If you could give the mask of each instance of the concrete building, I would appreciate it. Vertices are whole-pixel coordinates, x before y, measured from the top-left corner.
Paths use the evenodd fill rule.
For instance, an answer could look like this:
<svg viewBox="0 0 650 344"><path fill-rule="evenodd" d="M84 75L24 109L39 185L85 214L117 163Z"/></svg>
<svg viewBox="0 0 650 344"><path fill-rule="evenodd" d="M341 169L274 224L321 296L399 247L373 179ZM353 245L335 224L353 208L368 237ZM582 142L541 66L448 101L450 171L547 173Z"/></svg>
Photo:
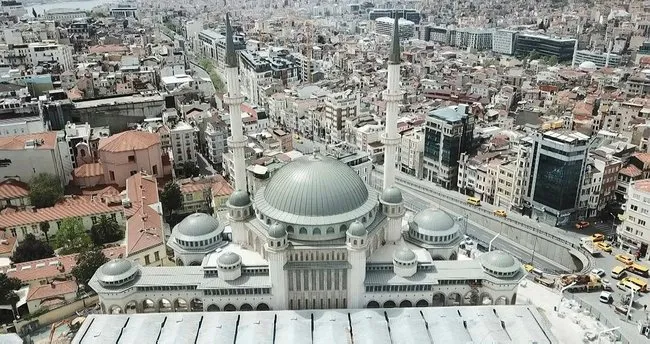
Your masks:
<svg viewBox="0 0 650 344"><path fill-rule="evenodd" d="M206 123L204 134L206 154L205 157L210 161L213 166L221 166L223 162L223 155L226 151L228 132L228 127L220 120L218 121L210 121Z"/></svg>
<svg viewBox="0 0 650 344"><path fill-rule="evenodd" d="M573 58L576 39L564 39L547 36L534 33L522 33L517 34L515 46L515 55L526 56L535 50L539 55L549 57L556 57L560 61L569 61Z"/></svg>
<svg viewBox="0 0 650 344"><path fill-rule="evenodd" d="M513 55L515 51L515 43L516 39L517 31L511 30L497 30L493 33L492 46L492 50L497 53L508 55Z"/></svg>
<svg viewBox="0 0 650 344"><path fill-rule="evenodd" d="M615 68L619 66L621 62L621 56L617 54L609 53L611 54L590 51L586 50L578 50L575 55L574 64L578 66L585 62L591 62L595 64L598 68L603 68L607 65L608 67Z"/></svg>
<svg viewBox="0 0 650 344"><path fill-rule="evenodd" d="M455 46L463 49L467 49L484 50L493 48L493 30L476 29L466 28L461 29L456 29L455 36Z"/></svg>
<svg viewBox="0 0 650 344"><path fill-rule="evenodd" d="M113 6L110 10L110 15L114 18L120 20L131 18L136 19L137 9L137 7L131 5L125 4L121 4L114 7Z"/></svg>
<svg viewBox="0 0 650 344"><path fill-rule="evenodd" d="M16 44L0 44L0 63L7 65L16 67L21 66L37 66L47 64L57 63L62 66L64 71L73 69L72 47L67 45L52 43L38 42L40 43Z"/></svg>
<svg viewBox="0 0 650 344"><path fill-rule="evenodd" d="M345 124L348 119L357 116L357 95L350 90L341 92L328 94L325 100L325 126L326 130L329 134L329 137L326 137L327 142L334 143L342 142L346 140Z"/></svg>
<svg viewBox="0 0 650 344"><path fill-rule="evenodd" d="M198 133L198 129L183 121L181 121L173 125L169 130L170 134L171 148L173 159L175 169L182 169L182 167L186 162L195 163L197 159Z"/></svg>
<svg viewBox="0 0 650 344"><path fill-rule="evenodd" d="M375 30L377 34L388 36L392 36L394 30L393 28L395 20L389 17L383 17L375 20ZM414 37L415 33L415 24L408 20L400 18L398 24L399 31L399 35L400 39L409 39Z"/></svg>
<svg viewBox="0 0 650 344"><path fill-rule="evenodd" d="M456 188L457 183L459 156L468 150L472 143L475 117L469 113L469 105L461 104L431 111L426 120L424 155L423 178L429 181L437 183L448 189Z"/></svg>
<svg viewBox="0 0 650 344"><path fill-rule="evenodd" d="M46 11L42 16L43 19L46 20L58 22L63 23L69 23L74 21L78 19L86 18L88 16L84 10L78 9L55 8Z"/></svg>
<svg viewBox="0 0 650 344"><path fill-rule="evenodd" d="M25 182L29 182L31 178L41 173L46 173L56 175L60 180L62 185L66 185L71 179L72 170L71 157L63 139L63 148L59 143L62 136L52 131L34 134L19 135L0 137L0 179L14 178ZM70 166L65 166L67 162Z"/></svg>
<svg viewBox="0 0 650 344"><path fill-rule="evenodd" d="M373 9L368 12L368 18L371 20L375 20L384 17L393 18L403 18L412 22L416 24L419 24L421 20L421 13L414 9Z"/></svg>
<svg viewBox="0 0 650 344"><path fill-rule="evenodd" d="M646 179L636 181L631 183L627 194L626 211L624 215L625 221L617 227L617 232L618 240L622 245L642 252L641 256L645 256L650 242L650 228L648 224L650 224L650 179Z"/></svg>
<svg viewBox="0 0 650 344"><path fill-rule="evenodd" d="M589 149L589 137L577 132L547 131L534 134L534 144L530 167L531 168L529 188L526 196L532 204L534 217L553 226L565 224L583 215L587 207L581 208L579 203L584 181L583 177L585 171Z"/></svg>
<svg viewBox="0 0 650 344"><path fill-rule="evenodd" d="M14 16L20 18L26 14L27 12L22 3L17 1L12 0L8 0L6 1L2 1L0 7L2 13L6 13L11 16Z"/></svg>
<svg viewBox="0 0 650 344"><path fill-rule="evenodd" d="M399 161L400 171L418 178L422 178L425 135L425 127L419 127L402 134L400 148Z"/></svg>

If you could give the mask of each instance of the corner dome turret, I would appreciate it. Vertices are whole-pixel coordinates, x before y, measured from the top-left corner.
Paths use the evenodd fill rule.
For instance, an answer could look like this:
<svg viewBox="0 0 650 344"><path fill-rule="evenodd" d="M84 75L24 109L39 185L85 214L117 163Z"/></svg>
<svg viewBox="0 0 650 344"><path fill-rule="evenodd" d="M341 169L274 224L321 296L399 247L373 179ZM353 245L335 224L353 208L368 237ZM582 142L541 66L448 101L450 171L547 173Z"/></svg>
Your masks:
<svg viewBox="0 0 650 344"><path fill-rule="evenodd" d="M202 237L207 235L214 236L220 234L224 231L216 218L204 213L193 213L181 221L174 229L179 234L189 239Z"/></svg>
<svg viewBox="0 0 650 344"><path fill-rule="evenodd" d="M129 260L118 258L110 261L101 266L96 273L97 280L105 287L118 287L134 279L139 269L138 268L137 264Z"/></svg>
<svg viewBox="0 0 650 344"><path fill-rule="evenodd" d="M396 187L392 186L384 190L381 196L381 200L386 203L397 204L402 202L403 200L402 194L400 190Z"/></svg>
<svg viewBox="0 0 650 344"><path fill-rule="evenodd" d="M271 225L268 231L268 234L271 238L278 239L284 238L287 234L285 225L281 223L277 222L275 222L275 223Z"/></svg>
<svg viewBox="0 0 650 344"><path fill-rule="evenodd" d="M242 190L235 190L230 196L227 201L229 205L236 207L244 207L250 204L251 203L249 195L246 191Z"/></svg>
<svg viewBox="0 0 650 344"><path fill-rule="evenodd" d="M360 237L367 235L367 231L365 227L360 221L357 220L351 224L347 232L350 235Z"/></svg>
<svg viewBox="0 0 650 344"><path fill-rule="evenodd" d="M503 251L497 250L485 253L479 257L480 263L485 271L497 277L511 277L521 270L521 264L511 255Z"/></svg>
<svg viewBox="0 0 650 344"><path fill-rule="evenodd" d="M230 266L235 265L241 262L241 257L237 254L233 252L226 252L224 253L218 257L218 264L221 266Z"/></svg>
<svg viewBox="0 0 650 344"><path fill-rule="evenodd" d="M393 258L397 261L401 263L408 263L412 262L416 259L416 255L415 254L412 250L405 246L395 252Z"/></svg>

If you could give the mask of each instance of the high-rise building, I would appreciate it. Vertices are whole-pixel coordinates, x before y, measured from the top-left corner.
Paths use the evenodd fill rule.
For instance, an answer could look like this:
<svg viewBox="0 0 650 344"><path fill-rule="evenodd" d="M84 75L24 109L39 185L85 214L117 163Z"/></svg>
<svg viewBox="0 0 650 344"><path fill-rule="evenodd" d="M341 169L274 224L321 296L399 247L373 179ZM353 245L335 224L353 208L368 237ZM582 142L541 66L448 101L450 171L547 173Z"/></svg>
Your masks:
<svg viewBox="0 0 650 344"><path fill-rule="evenodd" d="M369 20L375 20L382 17L395 18L403 18L412 22L416 24L419 24L421 20L421 16L420 12L414 9L374 9L369 12Z"/></svg>
<svg viewBox="0 0 650 344"><path fill-rule="evenodd" d="M475 120L473 115L469 113L469 106L464 103L435 110L429 113L426 120L423 178L429 181L437 183L448 189L455 188L457 184L458 164L461 153L465 152L471 147Z"/></svg>
<svg viewBox="0 0 650 344"><path fill-rule="evenodd" d="M554 226L564 224L579 216L579 200L589 148L589 137L578 132L547 131L535 133L533 151L531 158L531 172L527 195L533 207L533 216L544 222L548 223Z"/></svg>
<svg viewBox="0 0 650 344"><path fill-rule="evenodd" d="M356 94L349 90L347 90L342 92L334 93L328 95L325 100L325 125L330 136L327 138L329 142L336 143L341 142L346 140L345 133L346 120L355 117L357 114L357 103Z"/></svg>
<svg viewBox="0 0 650 344"><path fill-rule="evenodd" d="M515 43L517 31L511 30L498 30L494 32L492 40L492 50L497 53L503 54L510 55L514 54L515 48Z"/></svg>
<svg viewBox="0 0 650 344"><path fill-rule="evenodd" d="M574 52L576 39L568 39L554 38L549 36L541 35L534 33L519 33L516 38L515 43L515 55L527 55L534 51L541 56L556 57L558 61L567 61L572 60Z"/></svg>
<svg viewBox="0 0 650 344"><path fill-rule="evenodd" d="M387 17L378 18L375 22L375 29L376 33L381 35L390 36L394 30L393 27L394 25L398 25L399 29L399 35L400 39L409 39L414 37L415 33L415 24L411 21L404 19L400 18L398 22L391 18Z"/></svg>

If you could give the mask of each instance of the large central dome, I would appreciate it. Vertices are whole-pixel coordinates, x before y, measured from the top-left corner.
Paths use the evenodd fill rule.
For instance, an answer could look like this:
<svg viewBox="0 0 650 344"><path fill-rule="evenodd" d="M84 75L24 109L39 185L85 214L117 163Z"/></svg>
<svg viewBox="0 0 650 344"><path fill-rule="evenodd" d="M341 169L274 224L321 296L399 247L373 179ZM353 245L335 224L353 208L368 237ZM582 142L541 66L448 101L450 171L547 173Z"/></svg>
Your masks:
<svg viewBox="0 0 650 344"><path fill-rule="evenodd" d="M255 198L256 209L272 219L291 224L328 224L361 218L377 204L376 196L366 185L353 169L337 160L319 155L314 155L300 158L284 166L277 171L266 186L259 191Z"/></svg>

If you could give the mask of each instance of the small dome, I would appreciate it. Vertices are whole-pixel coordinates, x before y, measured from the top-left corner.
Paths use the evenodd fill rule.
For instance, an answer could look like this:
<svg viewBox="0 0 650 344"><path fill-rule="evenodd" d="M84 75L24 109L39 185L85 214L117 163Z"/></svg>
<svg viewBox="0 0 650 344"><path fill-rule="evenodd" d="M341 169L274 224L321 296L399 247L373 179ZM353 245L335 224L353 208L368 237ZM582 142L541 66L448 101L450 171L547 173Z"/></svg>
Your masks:
<svg viewBox="0 0 650 344"><path fill-rule="evenodd" d="M520 268L520 264L515 260L513 256L503 251L497 250L488 252L480 256L480 261L482 266L486 269L498 272L509 273L516 272Z"/></svg>
<svg viewBox="0 0 650 344"><path fill-rule="evenodd" d="M365 227L360 221L356 220L350 226L347 231L350 235L359 237L364 236L368 233Z"/></svg>
<svg viewBox="0 0 650 344"><path fill-rule="evenodd" d="M207 214L203 213L193 213L181 221L175 228L178 232L186 236L191 237L197 237L206 235L218 231L220 228L219 223L217 219Z"/></svg>
<svg viewBox="0 0 650 344"><path fill-rule="evenodd" d="M452 230L457 231L458 228L453 227L457 224L450 215L442 210L429 208L416 213L411 224L417 226L416 230L422 234L431 235L441 235L443 232Z"/></svg>
<svg viewBox="0 0 650 344"><path fill-rule="evenodd" d="M394 253L394 259L401 262L410 262L416 259L416 255L415 254L412 250L405 246L404 246Z"/></svg>
<svg viewBox="0 0 650 344"><path fill-rule="evenodd" d="M101 273L105 276L118 276L127 272L132 268L133 264L131 261L125 259L119 258L121 259L116 259L112 260L105 264L101 268Z"/></svg>
<svg viewBox="0 0 650 344"><path fill-rule="evenodd" d="M233 265L238 263L241 261L241 257L237 254L233 252L227 252L218 257L218 264L228 266Z"/></svg>
<svg viewBox="0 0 650 344"><path fill-rule="evenodd" d="M276 239L283 238L287 235L286 229L284 224L277 222L275 222L275 223L271 225L268 231L269 236Z"/></svg>
<svg viewBox="0 0 650 344"><path fill-rule="evenodd" d="M396 187L392 186L383 191L381 198L383 202L396 204L401 203L403 200L401 191Z"/></svg>
<svg viewBox="0 0 650 344"><path fill-rule="evenodd" d="M579 69L583 70L592 71L597 69L597 65L594 62L590 61L584 61L579 65Z"/></svg>
<svg viewBox="0 0 650 344"><path fill-rule="evenodd" d="M248 205L251 203L250 198L247 192L242 190L237 190L231 194L228 200L229 204L236 207L243 207Z"/></svg>

